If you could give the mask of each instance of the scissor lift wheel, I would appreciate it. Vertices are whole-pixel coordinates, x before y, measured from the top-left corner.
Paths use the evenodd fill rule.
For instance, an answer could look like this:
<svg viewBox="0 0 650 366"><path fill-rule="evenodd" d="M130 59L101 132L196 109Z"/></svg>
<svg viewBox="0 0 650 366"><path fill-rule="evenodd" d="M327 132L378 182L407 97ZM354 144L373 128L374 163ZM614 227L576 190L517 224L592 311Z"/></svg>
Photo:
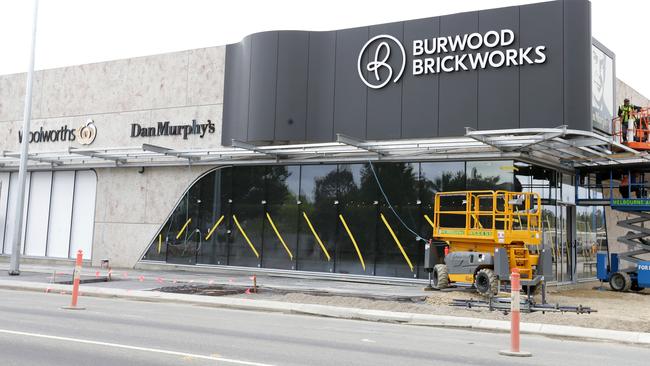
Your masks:
<svg viewBox="0 0 650 366"><path fill-rule="evenodd" d="M615 272L611 277L609 282L611 288L615 291L619 291L623 292L631 290L632 282L630 276L624 272Z"/></svg>
<svg viewBox="0 0 650 366"><path fill-rule="evenodd" d="M476 275L475 280L475 285L477 292L485 296L493 296L497 295L498 291L498 279L496 275L493 270L489 269L480 269Z"/></svg>
<svg viewBox="0 0 650 366"><path fill-rule="evenodd" d="M433 287L436 289L443 289L449 287L449 282L448 269L446 265L442 264L438 264L434 266L433 273Z"/></svg>

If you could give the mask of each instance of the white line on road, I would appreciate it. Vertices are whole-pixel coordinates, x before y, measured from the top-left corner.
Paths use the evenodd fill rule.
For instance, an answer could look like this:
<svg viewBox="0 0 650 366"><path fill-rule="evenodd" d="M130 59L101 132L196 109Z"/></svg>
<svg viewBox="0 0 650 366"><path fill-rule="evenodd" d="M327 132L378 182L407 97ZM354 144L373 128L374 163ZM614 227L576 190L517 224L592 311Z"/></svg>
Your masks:
<svg viewBox="0 0 650 366"><path fill-rule="evenodd" d="M239 360L217 357L181 352L144 347L140 347L121 344L88 340L42 334L0 329L0 333L33 337L49 339L63 341L94 345L117 348L164 354L177 356L224 362L241 365L254 366L274 366L270 364L261 363Z"/></svg>

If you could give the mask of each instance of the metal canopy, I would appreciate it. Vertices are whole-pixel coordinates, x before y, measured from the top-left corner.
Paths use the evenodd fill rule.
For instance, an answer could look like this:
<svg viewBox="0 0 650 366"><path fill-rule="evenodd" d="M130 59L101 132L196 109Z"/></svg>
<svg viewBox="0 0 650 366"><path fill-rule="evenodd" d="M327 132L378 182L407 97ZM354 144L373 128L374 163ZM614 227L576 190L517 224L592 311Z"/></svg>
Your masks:
<svg viewBox="0 0 650 366"><path fill-rule="evenodd" d="M371 160L401 161L418 160L457 160L518 159L567 171L580 167L619 164L628 161L649 161L647 153L640 153L616 142L607 137L591 132L567 129L565 125L558 128L493 130L483 131L467 129L465 136L459 137L367 141L339 134L336 142L283 145L255 145L234 140L232 146L201 149L176 149L148 144L126 147L84 149L71 147L63 151L29 152L29 169L36 170L123 167L209 165L227 164L232 165L275 163L343 162L361 162ZM0 157L0 171L17 170L20 156L18 152L3 152ZM616 154L612 151L624 151L624 154Z"/></svg>

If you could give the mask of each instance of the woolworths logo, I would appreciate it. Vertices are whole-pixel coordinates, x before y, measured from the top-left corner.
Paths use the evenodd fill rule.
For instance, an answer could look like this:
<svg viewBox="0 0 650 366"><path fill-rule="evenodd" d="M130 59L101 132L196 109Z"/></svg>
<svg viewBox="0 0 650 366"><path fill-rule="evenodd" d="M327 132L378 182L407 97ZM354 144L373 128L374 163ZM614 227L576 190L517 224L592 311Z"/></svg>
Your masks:
<svg viewBox="0 0 650 366"><path fill-rule="evenodd" d="M41 127L35 131L30 131L27 137L29 143L63 142L71 141L75 141L82 145L88 145L93 142L97 134L97 129L92 119L88 119L87 121L77 128L69 128L67 124L57 129L48 129ZM22 132L18 130L18 138L19 142L22 142L23 136Z"/></svg>

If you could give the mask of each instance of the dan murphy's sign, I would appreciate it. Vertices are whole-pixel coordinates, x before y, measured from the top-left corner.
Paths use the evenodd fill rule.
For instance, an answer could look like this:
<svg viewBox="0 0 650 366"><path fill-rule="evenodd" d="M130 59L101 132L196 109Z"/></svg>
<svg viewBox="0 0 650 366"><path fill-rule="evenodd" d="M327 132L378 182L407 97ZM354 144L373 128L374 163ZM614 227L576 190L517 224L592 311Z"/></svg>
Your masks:
<svg viewBox="0 0 650 366"><path fill-rule="evenodd" d="M198 135L201 139L208 133L213 134L216 130L215 125L209 118L204 124L194 119L190 123L184 124L173 124L169 121L156 122L156 126L143 126L138 123L132 123L130 137L144 137L167 136L182 136L183 139L187 139L190 135Z"/></svg>

